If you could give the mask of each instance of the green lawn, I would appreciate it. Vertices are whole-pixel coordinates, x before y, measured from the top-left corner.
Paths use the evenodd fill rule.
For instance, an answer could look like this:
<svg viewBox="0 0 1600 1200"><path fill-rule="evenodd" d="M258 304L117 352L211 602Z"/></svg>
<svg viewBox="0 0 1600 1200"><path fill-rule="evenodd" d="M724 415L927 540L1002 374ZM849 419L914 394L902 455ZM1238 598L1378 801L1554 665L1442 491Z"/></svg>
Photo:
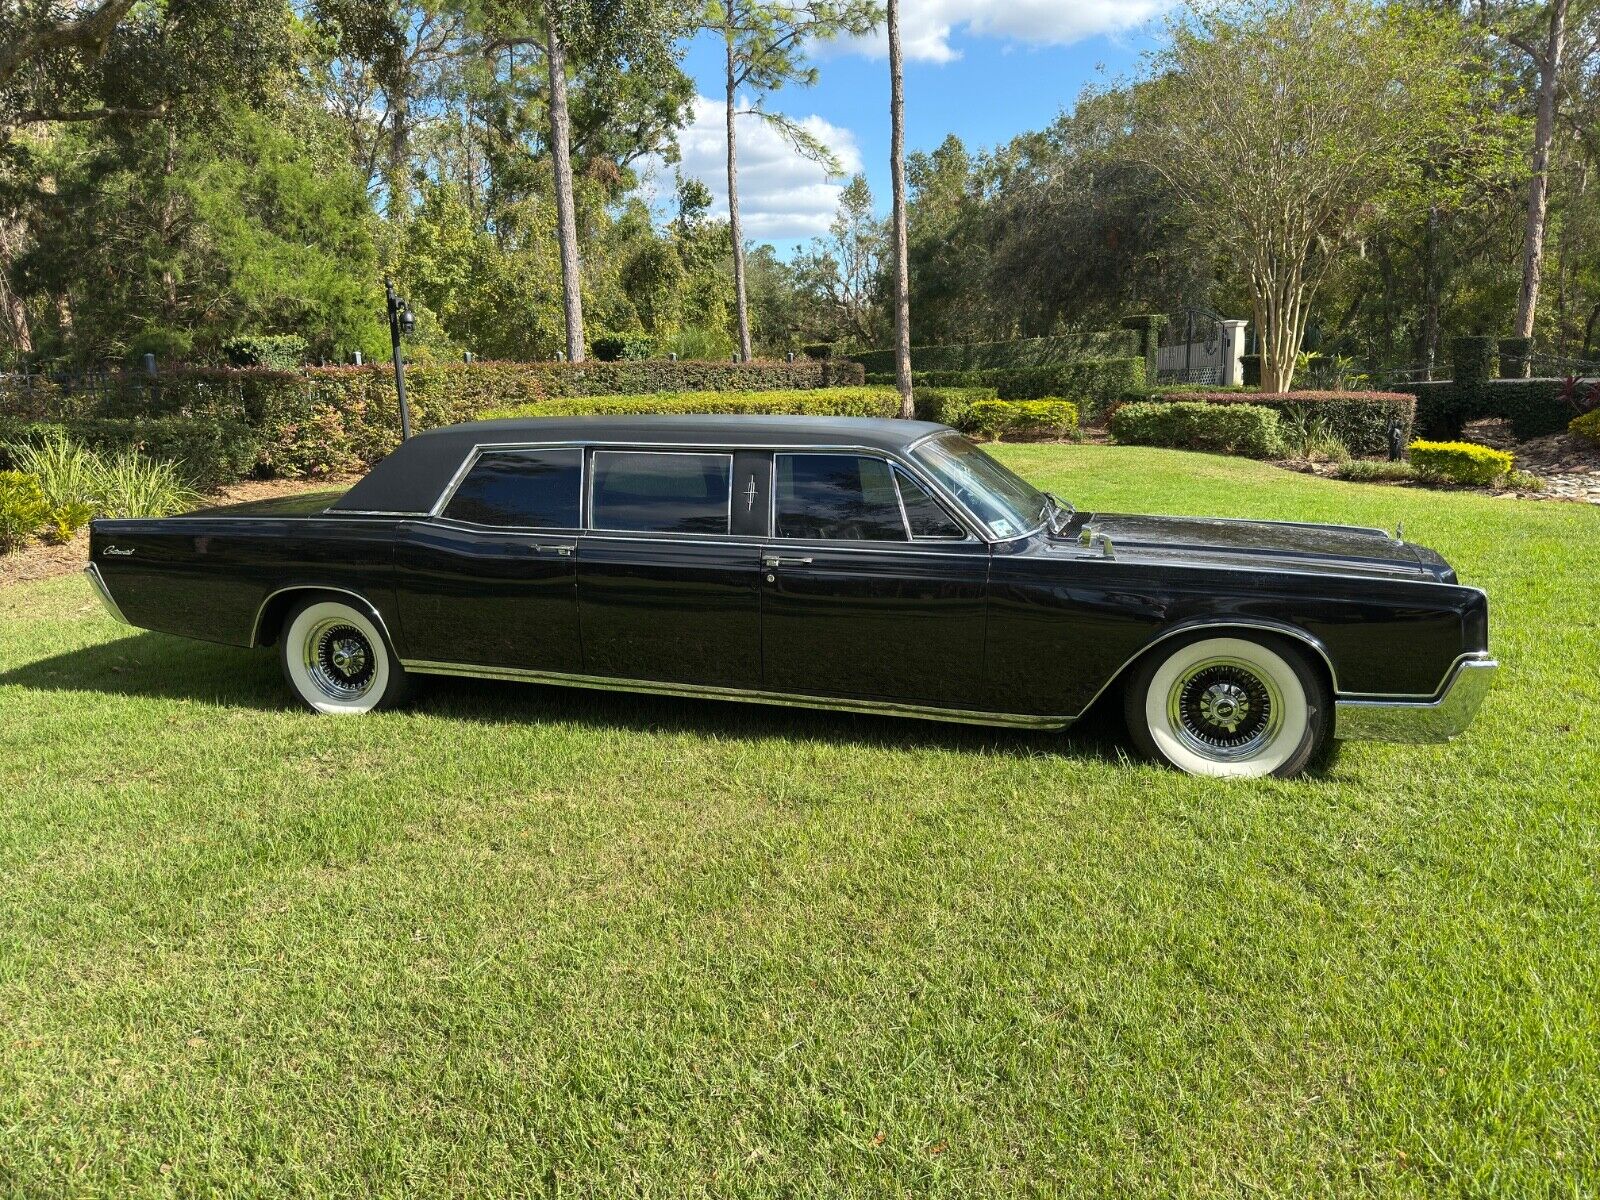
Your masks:
<svg viewBox="0 0 1600 1200"><path fill-rule="evenodd" d="M1600 1173L1600 508L1335 484L1240 461L1149 450L1031 446L1001 450L1008 462L1083 507L1404 525L1490 592L1501 679L1472 732L1450 747L1351 746L1323 778L1221 785L1126 762L1107 726L1065 737L505 685L440 682L410 711L343 723L291 710L274 658L134 632L108 620L78 577L0 590L0 1195L719 1195L1596 1195Z"/></svg>

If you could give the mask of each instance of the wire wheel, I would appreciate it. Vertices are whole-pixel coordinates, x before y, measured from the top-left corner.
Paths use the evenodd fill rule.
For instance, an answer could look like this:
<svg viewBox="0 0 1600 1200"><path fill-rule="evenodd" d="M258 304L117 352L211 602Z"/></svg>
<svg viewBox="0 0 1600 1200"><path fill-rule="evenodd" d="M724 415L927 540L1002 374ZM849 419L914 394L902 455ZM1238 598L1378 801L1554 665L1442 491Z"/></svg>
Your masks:
<svg viewBox="0 0 1600 1200"><path fill-rule="evenodd" d="M403 696L408 681L403 668L394 658L374 612L340 600L322 598L305 601L288 616L280 640L280 653L285 675L301 700L314 711L331 714L358 714L394 704Z"/></svg>
<svg viewBox="0 0 1600 1200"><path fill-rule="evenodd" d="M1283 727L1283 694L1267 672L1253 669L1249 663L1226 656L1204 660L1182 671L1168 688L1167 715L1170 731L1195 753L1222 762L1246 759L1267 749Z"/></svg>
<svg viewBox="0 0 1600 1200"><path fill-rule="evenodd" d="M377 656L366 634L354 625L337 618L319 620L307 630L302 647L307 675L330 699L345 702L357 700L372 687L376 674Z"/></svg>

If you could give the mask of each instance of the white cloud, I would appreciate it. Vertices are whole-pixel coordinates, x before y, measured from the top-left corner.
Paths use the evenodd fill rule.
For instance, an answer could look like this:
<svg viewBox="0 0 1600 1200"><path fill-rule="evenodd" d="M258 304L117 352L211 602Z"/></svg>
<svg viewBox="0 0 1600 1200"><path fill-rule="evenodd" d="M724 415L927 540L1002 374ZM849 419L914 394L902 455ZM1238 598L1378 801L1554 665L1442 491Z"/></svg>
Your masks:
<svg viewBox="0 0 1600 1200"><path fill-rule="evenodd" d="M902 8L901 43L907 59L943 63L960 57L950 40L959 28L972 35L1007 39L1031 45L1066 45L1092 37L1135 29L1171 8L1175 0L913 0ZM877 57L885 56L888 42L882 29L872 36L840 45Z"/></svg>
<svg viewBox="0 0 1600 1200"><path fill-rule="evenodd" d="M844 180L830 179L824 167L801 156L775 128L753 116L737 117L738 174L743 232L747 242L801 240L825 233L837 207ZM676 168L685 176L701 179L713 193L713 216L727 217L725 106L722 101L696 96L692 122L678 134L682 160ZM861 170L861 154L853 134L814 115L800 119L798 123L832 150L847 176ZM644 166L645 189L658 209L670 209L673 202L673 169L658 162Z"/></svg>

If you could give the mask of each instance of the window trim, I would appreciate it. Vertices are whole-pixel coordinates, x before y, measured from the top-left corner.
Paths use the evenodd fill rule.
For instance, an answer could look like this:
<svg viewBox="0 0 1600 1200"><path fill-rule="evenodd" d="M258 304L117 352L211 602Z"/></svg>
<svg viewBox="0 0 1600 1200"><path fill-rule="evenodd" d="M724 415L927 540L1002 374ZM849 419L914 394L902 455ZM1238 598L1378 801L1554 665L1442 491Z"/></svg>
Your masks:
<svg viewBox="0 0 1600 1200"><path fill-rule="evenodd" d="M881 457L900 468L942 502L968 534L963 541L919 539L919 543L994 546L1017 539L994 537L971 511L937 481L927 476L907 452L940 432L919 437L905 452L856 444L778 443L712 441L701 443L571 439L548 441L511 441L478 443L472 446L431 507L425 513L389 514L400 518L442 520L441 513L480 454L490 451L554 449L578 449L584 451L586 479L583 517L587 523L587 475L590 452L601 450L655 450L685 453L733 453L745 451L775 456L780 453L842 453ZM701 535L653 533L641 531L592 531L586 524L581 530L561 532L593 533L610 538L637 538L698 539L711 545L721 542L759 542L773 538L772 503L769 493L768 524L766 535ZM833 542L828 544L839 549L903 545L891 542ZM470 526L475 529L492 529L502 533L522 532L502 527ZM921 553L939 553L925 548Z"/></svg>
<svg viewBox="0 0 1600 1200"><path fill-rule="evenodd" d="M569 534L582 532L589 458L581 443L551 443L532 445L478 445L473 448L426 516L432 519L473 529L507 533L536 533ZM578 526L516 525L494 525L447 516L446 511L473 470L486 455L509 453L534 453L543 451L575 451L579 458Z"/></svg>
<svg viewBox="0 0 1600 1200"><path fill-rule="evenodd" d="M772 480L769 490L768 532L771 541L833 545L882 547L909 546L924 543L948 545L969 544L976 540L960 519L949 512L941 495L910 471L893 455L880 451L851 447L806 447L774 451L772 458ZM776 514L779 476L778 459L802 455L865 458L881 461L888 467L905 538L901 540L806 538L785 537L779 534ZM963 532L960 538L913 536L899 481L900 474L905 474L925 490Z"/></svg>
<svg viewBox="0 0 1600 1200"><path fill-rule="evenodd" d="M586 532L668 538L709 537L732 539L732 509L734 485L734 453L730 450L683 446L667 449L652 447L608 446L603 448L591 446L585 456L586 460L598 459L600 455L641 454L663 456L691 456L703 458L720 458L726 460L728 492L725 510L725 528L720 532L623 529L596 525L594 515L594 492L599 467L592 465L589 471L587 489L583 497L580 517Z"/></svg>

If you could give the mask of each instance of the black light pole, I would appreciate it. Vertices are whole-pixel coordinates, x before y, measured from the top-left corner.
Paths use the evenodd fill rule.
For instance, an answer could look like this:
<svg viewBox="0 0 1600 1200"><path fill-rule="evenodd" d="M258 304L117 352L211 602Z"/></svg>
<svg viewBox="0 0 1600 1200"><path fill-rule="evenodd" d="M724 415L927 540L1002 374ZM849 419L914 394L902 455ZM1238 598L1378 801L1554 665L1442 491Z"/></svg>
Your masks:
<svg viewBox="0 0 1600 1200"><path fill-rule="evenodd" d="M410 417L405 382L401 344L402 336L413 334L415 327L415 318L408 302L400 298L396 293L392 279L386 278L386 300L391 336L392 352L401 421L401 441L409 440L410 434Z"/></svg>

